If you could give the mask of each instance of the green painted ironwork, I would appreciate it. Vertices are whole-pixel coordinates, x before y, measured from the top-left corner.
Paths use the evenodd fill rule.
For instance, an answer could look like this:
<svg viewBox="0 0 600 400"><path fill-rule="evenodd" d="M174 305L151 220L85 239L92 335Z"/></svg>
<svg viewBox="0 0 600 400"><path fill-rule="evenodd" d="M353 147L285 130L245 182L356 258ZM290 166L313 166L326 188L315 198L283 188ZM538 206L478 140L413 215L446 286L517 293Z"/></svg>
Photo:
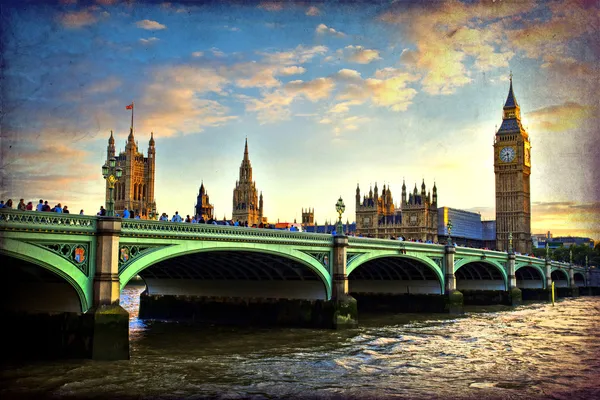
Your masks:
<svg viewBox="0 0 600 400"><path fill-rule="evenodd" d="M331 253L329 252L321 252L301 251L306 254L307 254L315 259L320 262L323 266L329 270L330 270L330 265Z"/></svg>
<svg viewBox="0 0 600 400"><path fill-rule="evenodd" d="M122 287L140 271L158 262L196 252L213 251L242 251L261 252L288 258L304 265L316 273L325 284L328 297L331 293L331 270L333 239L332 235L229 226L137 220L122 220L119 242L119 250L124 249L125 257L119 253L119 276ZM96 236L99 217L42 212L0 209L0 253L36 264L53 272L62 277L72 285L80 296L83 312L91 307L93 296L93 278L96 266ZM383 257L403 257L417 261L433 270L438 278L443 292L444 282L443 266L445 250L443 245L381 239L349 237L346 262L348 275L362 264L370 260ZM455 256L455 270L470 262L483 262L493 265L500 270L506 282L508 254L503 252L457 247ZM540 272L545 282L545 260L516 254L515 269L531 266ZM569 282L568 263L552 262L551 271L561 270ZM585 266L575 266L573 271L585 273Z"/></svg>
<svg viewBox="0 0 600 400"><path fill-rule="evenodd" d="M27 211L23 211L8 209L0 209L0 229L5 230L36 231L44 231L53 232L62 231L72 233L94 233L97 228L97 218L92 216L83 216L75 214L68 214L47 212Z"/></svg>
<svg viewBox="0 0 600 400"><path fill-rule="evenodd" d="M164 245L121 245L119 249L119 274L129 265L138 258L150 253L150 252L158 250L164 247Z"/></svg>
<svg viewBox="0 0 600 400"><path fill-rule="evenodd" d="M29 243L46 248L70 262L83 272L87 276L89 276L90 254L90 249L88 243L43 243L29 242Z"/></svg>

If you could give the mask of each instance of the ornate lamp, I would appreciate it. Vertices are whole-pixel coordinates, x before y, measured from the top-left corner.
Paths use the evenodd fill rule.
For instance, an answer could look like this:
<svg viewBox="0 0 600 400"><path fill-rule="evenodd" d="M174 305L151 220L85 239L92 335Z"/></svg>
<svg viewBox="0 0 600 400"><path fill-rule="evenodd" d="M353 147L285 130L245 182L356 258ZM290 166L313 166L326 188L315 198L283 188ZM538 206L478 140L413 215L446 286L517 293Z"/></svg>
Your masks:
<svg viewBox="0 0 600 400"><path fill-rule="evenodd" d="M447 224L448 240L448 245L451 246L452 246L451 232L453 227L452 221L449 219Z"/></svg>
<svg viewBox="0 0 600 400"><path fill-rule="evenodd" d="M338 221L336 225L336 229L337 235L342 235L344 234L342 220L341 220L343 212L345 211L345 205L341 196L340 197L335 206L336 206L336 210L338 214Z"/></svg>
<svg viewBox="0 0 600 400"><path fill-rule="evenodd" d="M571 247L570 252L570 263L572 266L573 262L573 252Z"/></svg>
<svg viewBox="0 0 600 400"><path fill-rule="evenodd" d="M114 205L113 192L115 183L121 178L123 171L121 167L116 167L116 159L113 157L109 159L108 164L104 164L102 167L102 174L104 178L107 181L109 190L109 199L106 206L106 210L107 216L114 216Z"/></svg>
<svg viewBox="0 0 600 400"><path fill-rule="evenodd" d="M513 251L513 238L511 230L508 235L509 245L508 249L509 253L512 253Z"/></svg>

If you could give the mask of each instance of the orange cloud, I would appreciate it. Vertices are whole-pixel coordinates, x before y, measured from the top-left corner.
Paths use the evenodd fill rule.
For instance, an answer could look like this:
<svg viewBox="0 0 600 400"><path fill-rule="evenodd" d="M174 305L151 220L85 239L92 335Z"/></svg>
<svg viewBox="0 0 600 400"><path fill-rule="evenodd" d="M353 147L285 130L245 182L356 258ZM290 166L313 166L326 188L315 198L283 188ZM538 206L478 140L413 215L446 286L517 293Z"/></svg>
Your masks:
<svg viewBox="0 0 600 400"><path fill-rule="evenodd" d="M467 61L473 60L475 68L484 71L494 68L505 67L514 54L500 40L503 36L501 26L498 22L532 9L536 5L525 2L519 3L509 2L489 2L467 3L453 1L436 4L433 8L428 2L426 10L421 4L409 7L403 4L395 5L381 16L382 20L395 24L416 44L416 49L405 50L400 58L402 62L418 71L423 72L422 86L424 91L430 94L451 94L458 88L471 82L470 72L465 65Z"/></svg>
<svg viewBox="0 0 600 400"><path fill-rule="evenodd" d="M304 81L298 80L289 82L285 87L286 91L290 93L303 95L312 102L328 97L335 85L334 81L330 78L325 78L321 77L310 81Z"/></svg>
<svg viewBox="0 0 600 400"><path fill-rule="evenodd" d="M146 19L144 20L138 21L136 24L139 28L147 30L162 30L168 28L164 25L159 23L159 22Z"/></svg>
<svg viewBox="0 0 600 400"><path fill-rule="evenodd" d="M345 34L330 27L324 24L319 24L316 29L315 31L317 34L324 35L328 35L336 37L343 37L346 35Z"/></svg>
<svg viewBox="0 0 600 400"><path fill-rule="evenodd" d="M306 69L302 67L295 66L291 66L289 67L285 67L279 70L279 74L283 75L284 76L295 75L302 74L306 72Z"/></svg>
<svg viewBox="0 0 600 400"><path fill-rule="evenodd" d="M566 102L562 104L546 107L530 112L526 114L532 124L537 126L537 131L542 131L561 132L577 128L587 119L595 115L594 111L595 107L581 105L574 102Z"/></svg>
<svg viewBox="0 0 600 400"><path fill-rule="evenodd" d="M374 77L363 80L356 71L344 69L339 71L335 76L340 82L345 82L345 87L337 94L337 100L354 101L359 103L347 104L341 103L333 107L329 112L343 111L347 110L347 105L359 104L369 99L375 105L389 108L395 111L405 111L412 102L412 98L416 95L417 91L415 89L407 87L408 84L418 79L418 76L393 68L385 68L375 72Z"/></svg>
<svg viewBox="0 0 600 400"><path fill-rule="evenodd" d="M93 24L97 22L97 18L90 12L86 10L81 11L65 13L60 17L60 21L65 27L74 29Z"/></svg>
<svg viewBox="0 0 600 400"><path fill-rule="evenodd" d="M308 16L316 16L320 15L320 11L317 7L313 6L310 6L307 10L305 14Z"/></svg>
<svg viewBox="0 0 600 400"><path fill-rule="evenodd" d="M265 2L261 2L258 7L268 11L275 12L280 11L283 9L283 5L281 2L267 1Z"/></svg>
<svg viewBox="0 0 600 400"><path fill-rule="evenodd" d="M178 66L176 67L159 69L154 72L152 80L145 89L140 104L148 117L139 123L139 130L147 132L153 131L160 136L169 136L179 133L183 134L202 131L202 127L219 126L226 122L238 118L228 114L230 110L217 101L204 99L200 96L208 93L225 94L223 87L230 81L212 69L208 68L189 66Z"/></svg>
<svg viewBox="0 0 600 400"><path fill-rule="evenodd" d="M362 64L367 64L373 61L381 59L380 55L378 50L370 49L366 49L361 46L356 46L350 45L336 52L340 57L345 56L346 60L357 63Z"/></svg>
<svg viewBox="0 0 600 400"><path fill-rule="evenodd" d="M285 120L289 119L290 113L288 106L292 103L294 97L280 90L269 93L263 94L262 98L258 99L243 95L238 95L237 98L243 101L246 105L246 111L257 113L257 120L262 124Z"/></svg>
<svg viewBox="0 0 600 400"><path fill-rule="evenodd" d="M568 202L532 202L532 232L542 232L551 231L555 236L562 235L578 235L590 237L596 240L600 240L600 202L579 203L570 201Z"/></svg>

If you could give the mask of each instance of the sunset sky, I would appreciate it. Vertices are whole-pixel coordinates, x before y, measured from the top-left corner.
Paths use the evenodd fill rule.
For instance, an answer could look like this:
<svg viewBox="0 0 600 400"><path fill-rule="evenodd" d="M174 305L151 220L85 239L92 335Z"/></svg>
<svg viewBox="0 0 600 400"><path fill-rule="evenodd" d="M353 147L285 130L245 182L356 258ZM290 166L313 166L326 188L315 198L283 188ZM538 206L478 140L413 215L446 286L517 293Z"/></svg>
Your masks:
<svg viewBox="0 0 600 400"><path fill-rule="evenodd" d="M301 219L301 208L313 207L318 224L336 218L335 203L341 194L347 206L343 219L355 220L354 198L357 182L364 194L373 183L390 185L395 202L399 203L403 178L410 189L425 180L428 191L436 181L440 205L480 212L484 219L494 219L493 137L500 122L512 72L515 93L532 146L532 231L588 236L600 241L600 122L599 118L600 6L596 0L520 1L275 2L173 3L99 0L95 3L70 0L43 3L25 1L2 6L2 94L0 199L46 200L94 215L104 201L104 182L101 173L111 129L115 132L117 152L124 149L131 113L124 107L135 100L135 138L146 155L151 130L156 140L156 200L159 212L191 214L201 181L205 184L218 218L231 218L232 196L247 136L254 178L264 197L265 213L270 221Z"/></svg>

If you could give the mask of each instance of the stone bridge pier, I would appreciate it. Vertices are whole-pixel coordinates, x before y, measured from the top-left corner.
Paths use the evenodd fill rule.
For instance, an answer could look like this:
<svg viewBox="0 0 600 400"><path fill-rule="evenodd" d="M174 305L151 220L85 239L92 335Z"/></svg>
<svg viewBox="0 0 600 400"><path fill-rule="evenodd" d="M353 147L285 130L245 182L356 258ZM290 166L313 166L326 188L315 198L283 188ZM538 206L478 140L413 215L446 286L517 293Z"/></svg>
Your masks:
<svg viewBox="0 0 600 400"><path fill-rule="evenodd" d="M99 360L114 360L129 359L129 313L120 306L120 286L118 266L119 238L121 227L121 218L115 217L105 217L98 220L97 235L96 269L93 279L93 307L84 315L93 319L92 350L92 358Z"/></svg>
<svg viewBox="0 0 600 400"><path fill-rule="evenodd" d="M454 262L456 250L454 246L449 244L444 247L444 284L445 292L446 310L451 314L459 314L463 312L464 296L456 287L456 279L454 267Z"/></svg>

